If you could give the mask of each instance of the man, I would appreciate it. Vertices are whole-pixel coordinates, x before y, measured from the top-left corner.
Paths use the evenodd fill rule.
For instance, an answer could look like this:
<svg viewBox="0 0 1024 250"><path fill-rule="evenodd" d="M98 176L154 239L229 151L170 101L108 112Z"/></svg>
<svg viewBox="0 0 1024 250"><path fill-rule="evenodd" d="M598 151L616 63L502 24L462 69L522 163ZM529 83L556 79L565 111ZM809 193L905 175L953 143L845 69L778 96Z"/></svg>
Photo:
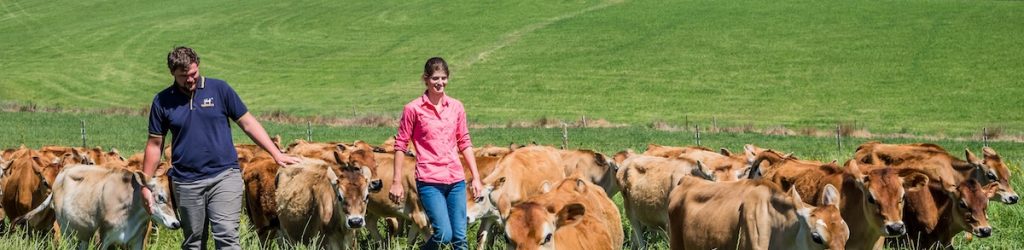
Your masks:
<svg viewBox="0 0 1024 250"><path fill-rule="evenodd" d="M275 161L282 166L298 162L297 158L282 154L273 143L260 123L251 115L237 94L225 81L201 76L199 72L200 59L192 48L178 46L167 55L167 64L174 79L173 84L155 95L151 108L149 122L149 136L144 153L143 172L148 176L154 175L167 131L172 135L172 167L168 173L172 180L185 240L182 244L182 249L205 249L208 227L212 232L216 249L240 249L238 232L240 220L243 185L228 119L232 120L257 144L271 154ZM154 202L149 189L142 188L143 195L149 205Z"/></svg>

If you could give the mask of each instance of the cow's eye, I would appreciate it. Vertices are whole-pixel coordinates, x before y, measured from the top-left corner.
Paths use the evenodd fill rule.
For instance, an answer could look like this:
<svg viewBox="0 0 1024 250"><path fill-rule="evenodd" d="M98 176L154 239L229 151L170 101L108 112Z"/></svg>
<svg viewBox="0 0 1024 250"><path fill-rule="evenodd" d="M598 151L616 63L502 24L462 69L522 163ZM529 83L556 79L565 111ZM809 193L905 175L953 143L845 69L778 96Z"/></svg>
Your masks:
<svg viewBox="0 0 1024 250"><path fill-rule="evenodd" d="M868 198L868 202L872 204L876 204L876 200L874 199L873 195L870 195L866 198Z"/></svg>
<svg viewBox="0 0 1024 250"><path fill-rule="evenodd" d="M997 180L997 176L992 172L988 172L987 171L986 176L990 181L995 181Z"/></svg>
<svg viewBox="0 0 1024 250"><path fill-rule="evenodd" d="M157 198L157 203L164 204L162 203L166 203L166 198L162 195L158 195Z"/></svg>
<svg viewBox="0 0 1024 250"><path fill-rule="evenodd" d="M541 245L545 245L551 242L552 236L551 232L550 234L549 232L545 237L541 244Z"/></svg>
<svg viewBox="0 0 1024 250"><path fill-rule="evenodd" d="M968 204L964 201L962 199L959 203L959 205L960 207L965 209L968 208Z"/></svg>

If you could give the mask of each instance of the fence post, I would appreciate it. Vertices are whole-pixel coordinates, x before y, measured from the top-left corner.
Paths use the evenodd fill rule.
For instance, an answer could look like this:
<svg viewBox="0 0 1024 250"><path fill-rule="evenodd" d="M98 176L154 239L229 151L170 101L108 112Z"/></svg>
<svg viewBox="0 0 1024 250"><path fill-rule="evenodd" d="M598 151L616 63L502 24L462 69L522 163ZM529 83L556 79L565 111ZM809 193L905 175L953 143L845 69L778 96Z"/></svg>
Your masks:
<svg viewBox="0 0 1024 250"><path fill-rule="evenodd" d="M983 127L983 146L988 147L988 135L989 137L988 131L986 126L984 129Z"/></svg>
<svg viewBox="0 0 1024 250"><path fill-rule="evenodd" d="M81 131L82 147L85 148L87 147L87 143L85 125L84 119L82 120L80 120L81 127Z"/></svg>
<svg viewBox="0 0 1024 250"><path fill-rule="evenodd" d="M688 128L689 126L689 124L688 115L685 115L684 118L684 128Z"/></svg>
<svg viewBox="0 0 1024 250"><path fill-rule="evenodd" d="M836 133L836 137L837 147L838 153L842 153L841 134L841 125L837 124Z"/></svg>
<svg viewBox="0 0 1024 250"><path fill-rule="evenodd" d="M307 141L309 142L313 141L311 139L311 121L307 121Z"/></svg>
<svg viewBox="0 0 1024 250"><path fill-rule="evenodd" d="M718 132L717 118L716 116L713 116L713 129L710 131L714 132Z"/></svg>
<svg viewBox="0 0 1024 250"><path fill-rule="evenodd" d="M700 132L699 129L698 125L695 124L694 126L695 130L695 134L696 142L697 146L701 146Z"/></svg>
<svg viewBox="0 0 1024 250"><path fill-rule="evenodd" d="M582 125L585 129L587 126L587 120L585 115L583 115L582 118Z"/></svg>
<svg viewBox="0 0 1024 250"><path fill-rule="evenodd" d="M562 140L562 149L567 149L568 147L568 139L567 128L567 124L563 123Z"/></svg>

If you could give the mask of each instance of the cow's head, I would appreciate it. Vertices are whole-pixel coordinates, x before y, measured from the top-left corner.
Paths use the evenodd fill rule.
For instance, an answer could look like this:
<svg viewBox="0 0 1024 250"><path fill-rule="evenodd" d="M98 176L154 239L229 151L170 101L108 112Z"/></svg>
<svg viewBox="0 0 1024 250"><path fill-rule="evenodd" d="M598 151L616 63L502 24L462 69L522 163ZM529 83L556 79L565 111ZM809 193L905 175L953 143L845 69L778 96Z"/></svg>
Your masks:
<svg viewBox="0 0 1024 250"><path fill-rule="evenodd" d="M383 187L383 182L376 176L376 169L377 165L372 146L361 141L358 141L352 145L337 144L336 147L338 149L333 152L335 162L337 162L340 166L361 169L365 169L370 172L368 187L369 187L369 192L374 193L380 192Z"/></svg>
<svg viewBox="0 0 1024 250"><path fill-rule="evenodd" d="M593 186L588 186L587 182L579 178L566 178L555 189L529 201L514 206L507 212L503 212L506 221L505 226L506 236L510 245L514 249L555 249L556 233L559 228L576 225L582 221L587 212L586 208L582 203L571 202L565 203L566 197L580 196L588 192L588 188L597 188ZM535 201L546 201L541 203Z"/></svg>
<svg viewBox="0 0 1024 250"><path fill-rule="evenodd" d="M1019 197L1010 184L1011 173L1006 165L995 150L987 146L983 148L983 159L978 159L969 149L965 149L967 160L973 165L977 166L976 177L983 185L990 183L998 183L998 191L995 196L991 196L993 201L1000 201L1006 204L1015 204L1019 201Z"/></svg>
<svg viewBox="0 0 1024 250"><path fill-rule="evenodd" d="M160 164L152 177L147 177L140 171L132 172L134 180L138 186L145 185L151 192L154 203L150 204L151 218L160 224L172 230L180 228L180 222L177 216L174 203L174 198L170 178L166 174L169 167L167 164Z"/></svg>
<svg viewBox="0 0 1024 250"><path fill-rule="evenodd" d="M502 177L492 183L484 182L484 189L482 192L481 199L474 199L472 203L467 203L467 215L469 223L474 223L477 219L488 218L499 218L499 211L502 205L511 205L503 203L508 203L508 199L501 190L506 180L506 177Z"/></svg>
<svg viewBox="0 0 1024 250"><path fill-rule="evenodd" d="M330 167L328 170L328 177L337 197L337 208L344 218L338 218L344 220L343 224L347 228L360 228L366 225L365 215L368 202L369 194L370 171L366 168L348 166Z"/></svg>
<svg viewBox="0 0 1024 250"><path fill-rule="evenodd" d="M953 219L955 223L960 223L974 235L982 238L991 236L992 228L989 224L987 213L988 200L995 195L999 191L999 187L998 183L993 183L983 186L974 179L968 179L957 186L957 193L955 203L952 208L954 212Z"/></svg>
<svg viewBox="0 0 1024 250"><path fill-rule="evenodd" d="M916 191L927 188L929 179L926 175L915 170L908 170L901 172L896 169L884 166L874 166L863 171L855 159L847 162L846 170L851 174L857 187L863 194L865 213L868 223L874 226L880 226L879 230L887 237L897 237L907 232L902 217L906 191Z"/></svg>
<svg viewBox="0 0 1024 250"><path fill-rule="evenodd" d="M841 198L837 190L831 184L827 184L823 190L821 206L817 207L804 203L796 189L792 188L790 191L794 204L797 208L797 214L800 220L802 226L808 229L810 240L816 244L828 249L843 249L850 235L849 228L841 216L839 205Z"/></svg>
<svg viewBox="0 0 1024 250"><path fill-rule="evenodd" d="M771 168L781 163L786 160L797 159L791 155L792 153L784 155L771 149L767 150L764 150L754 156L753 161L748 161L750 165L746 166L747 179L758 179L768 170L765 168ZM767 162L767 165L763 164Z"/></svg>

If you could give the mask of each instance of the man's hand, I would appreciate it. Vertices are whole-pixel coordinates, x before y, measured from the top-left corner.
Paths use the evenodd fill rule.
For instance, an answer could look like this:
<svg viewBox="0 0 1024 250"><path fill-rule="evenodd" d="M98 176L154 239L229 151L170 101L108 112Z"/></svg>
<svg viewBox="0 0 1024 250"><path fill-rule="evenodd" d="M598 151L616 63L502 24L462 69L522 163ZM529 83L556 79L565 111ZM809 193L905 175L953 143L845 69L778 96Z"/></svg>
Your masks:
<svg viewBox="0 0 1024 250"><path fill-rule="evenodd" d="M146 186L142 186L141 191L141 193L144 198L143 200L147 213L151 215L153 214L152 208L152 204L155 204L155 202L152 194L150 189Z"/></svg>
<svg viewBox="0 0 1024 250"><path fill-rule="evenodd" d="M274 158L276 163L280 166L284 167L290 165L300 162L300 159L289 155L281 154Z"/></svg>

